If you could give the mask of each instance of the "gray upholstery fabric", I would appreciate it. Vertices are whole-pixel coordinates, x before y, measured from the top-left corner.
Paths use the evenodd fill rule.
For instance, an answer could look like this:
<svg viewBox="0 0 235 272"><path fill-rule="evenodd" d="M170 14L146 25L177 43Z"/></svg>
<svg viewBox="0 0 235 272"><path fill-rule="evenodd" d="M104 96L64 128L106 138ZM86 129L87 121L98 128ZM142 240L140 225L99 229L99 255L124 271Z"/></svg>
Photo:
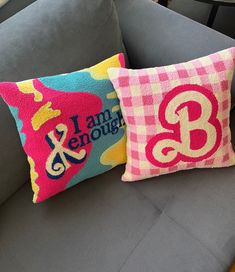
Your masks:
<svg viewBox="0 0 235 272"><path fill-rule="evenodd" d="M9 272L42 272L150 272L219 272L226 271L235 255L235 181L235 168L190 170L162 176L130 184L121 182L120 177L124 170L123 166L79 184L44 203L33 205L31 187L29 182L0 206L0 271ZM192 58L194 47L192 41L193 36L189 29L183 31L182 27L191 28L193 33L196 27L202 46L209 52L217 46L212 43L218 41L220 45L230 43L230 39L157 6L146 0L117 0L125 40L133 67L142 67L167 64ZM10 173L4 188L0 186L0 193L8 188L12 188L12 183L27 179L27 171L22 171L25 167L12 119L1 103L0 115L5 117L0 122L0 130L9 131L3 140L0 150L6 152L0 160L0 172ZM61 46L55 44L49 35L48 47L55 46L55 53L51 50L47 60L43 59L44 46L37 46L37 59L43 58L34 74L43 72L49 64L48 73L60 72L64 65L66 69L76 69L76 62L63 56L59 59ZM177 30L185 37L187 32L191 41L184 48L176 50L175 43L166 32L168 28L170 33ZM235 111L233 111L231 125L233 133L233 141L235 144ZM66 35L66 28L62 24L56 31L56 38L61 30L62 36ZM212 40L211 49L206 35L204 43L201 37L207 33ZM70 49L71 43L63 46L67 56ZM162 32L162 38L160 42L155 35ZM196 54L202 51L197 43ZM30 74L31 66L24 68ZM30 51L31 46L27 44L25 49ZM61 4L69 1L55 0ZM12 157L7 153L8 149L13 153ZM72 9L74 20L78 19ZM79 56L85 63L86 57ZM69 2L76 6L75 0ZM156 23L151 24L151 20L156 20ZM17 72L15 77L22 77ZM161 54L155 55L157 49ZM47 1L38 0L41 4ZM77 33L77 27L72 31ZM33 64L38 63L33 59ZM181 44L180 40L176 43Z"/></svg>
<svg viewBox="0 0 235 272"><path fill-rule="evenodd" d="M123 51L123 46L118 21L114 4L111 0L95 0L91 1L75 0L66 1L62 0L38 0L12 17L0 24L0 81L17 81L36 77L68 72L91 66L106 58ZM0 203L6 198L28 179L29 173L25 156L20 145L16 128L8 110L0 98L0 127L1 135L0 148L1 152L0 159Z"/></svg>
<svg viewBox="0 0 235 272"><path fill-rule="evenodd" d="M20 271L25 272L39 272L43 271L52 272L98 272L150 272L154 271L167 272L175 271L206 272L219 272L226 271L235 254L235 226L234 222L235 208L234 202L235 194L235 168L190 170L162 176L135 183L122 183L120 177L124 170L122 166L116 168L111 171L82 183L60 194L44 203L33 205L31 201L32 195L29 183L25 184L20 190L0 207L0 264L4 272ZM233 123L233 132L235 132L235 117Z"/></svg>
<svg viewBox="0 0 235 272"><path fill-rule="evenodd" d="M16 13L23 9L24 8L29 5L36 0L10 0L8 3L1 8L0 9L0 23L12 16Z"/></svg>
<svg viewBox="0 0 235 272"><path fill-rule="evenodd" d="M115 0L118 12L123 37L128 54L131 67L136 68L142 68L167 65L186 61L212 53L227 48L235 46L235 40L228 37L207 27L189 19L155 3L151 0ZM235 105L235 74L234 77L232 91L232 104Z"/></svg>

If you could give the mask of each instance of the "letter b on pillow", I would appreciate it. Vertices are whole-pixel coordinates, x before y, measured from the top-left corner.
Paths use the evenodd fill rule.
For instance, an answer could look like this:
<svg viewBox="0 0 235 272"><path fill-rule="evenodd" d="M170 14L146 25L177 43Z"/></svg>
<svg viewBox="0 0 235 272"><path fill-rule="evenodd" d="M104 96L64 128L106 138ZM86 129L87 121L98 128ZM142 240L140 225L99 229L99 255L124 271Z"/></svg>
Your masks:
<svg viewBox="0 0 235 272"><path fill-rule="evenodd" d="M119 98L122 111L127 127L127 159L126 170L122 177L123 181L134 181L186 169L216 167L227 167L235 164L235 155L231 143L231 134L229 125L231 86L235 63L235 48L230 48L219 52L187 62L167 66L136 70L131 70L123 68L110 68L108 72Z"/></svg>

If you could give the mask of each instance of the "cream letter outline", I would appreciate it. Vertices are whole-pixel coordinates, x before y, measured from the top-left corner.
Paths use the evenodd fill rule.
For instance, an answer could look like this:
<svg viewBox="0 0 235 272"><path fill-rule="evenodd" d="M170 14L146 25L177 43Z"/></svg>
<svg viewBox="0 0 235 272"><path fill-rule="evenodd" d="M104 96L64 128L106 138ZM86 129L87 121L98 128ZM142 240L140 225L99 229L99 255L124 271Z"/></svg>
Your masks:
<svg viewBox="0 0 235 272"><path fill-rule="evenodd" d="M76 163L74 164L82 163L86 158L86 150L84 149L80 149L78 153L70 150L70 149L63 147L63 144L66 139L67 134L68 130L67 126L63 124L60 124L56 126L56 132L59 136L60 134L60 139L58 141L54 133L54 131L50 131L46 136L46 140L52 149L52 151L48 158L46 162L46 171L48 176L53 179L57 179L64 175L65 171L72 165L69 163Z"/></svg>
<svg viewBox="0 0 235 272"><path fill-rule="evenodd" d="M189 162L196 162L207 158L214 154L221 142L222 134L221 124L217 118L218 108L218 103L216 98L212 92L201 86L188 84L181 86L175 88L165 96L159 107L159 119L162 127L170 131L157 134L150 140L146 146L146 157L152 164L158 167L169 167L173 166L180 161Z"/></svg>

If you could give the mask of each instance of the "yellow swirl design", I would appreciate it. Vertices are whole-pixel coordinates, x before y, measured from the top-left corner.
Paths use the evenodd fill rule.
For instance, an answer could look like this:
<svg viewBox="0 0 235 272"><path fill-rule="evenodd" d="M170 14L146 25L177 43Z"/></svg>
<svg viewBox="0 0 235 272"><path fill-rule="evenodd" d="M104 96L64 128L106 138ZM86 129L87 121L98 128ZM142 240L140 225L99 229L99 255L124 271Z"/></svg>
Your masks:
<svg viewBox="0 0 235 272"><path fill-rule="evenodd" d="M32 189L34 193L33 199L33 203L36 203L40 187L39 189L39 187L36 183L37 177L38 179L38 174L35 170L35 163L31 157L29 155L28 158L27 158L30 165L30 175L31 179Z"/></svg>
<svg viewBox="0 0 235 272"><path fill-rule="evenodd" d="M33 85L33 80L28 80L24 81L16 83L19 89L19 91L25 94L34 94L34 101L37 102L41 102L43 98L43 97L42 93L35 89Z"/></svg>

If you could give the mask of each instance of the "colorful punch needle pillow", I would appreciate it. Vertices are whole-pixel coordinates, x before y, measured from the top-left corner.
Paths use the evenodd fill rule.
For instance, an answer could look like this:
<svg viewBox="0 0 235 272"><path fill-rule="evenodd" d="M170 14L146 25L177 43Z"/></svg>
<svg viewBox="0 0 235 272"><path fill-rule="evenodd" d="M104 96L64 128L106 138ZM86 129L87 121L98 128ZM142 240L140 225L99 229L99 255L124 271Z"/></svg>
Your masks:
<svg viewBox="0 0 235 272"><path fill-rule="evenodd" d="M184 169L218 167L230 166L235 164L235 156L230 142L231 138L229 124L231 83L235 64L235 48L230 48L205 57L199 58L188 62L162 67L137 70L131 70L120 68L110 68L108 72L119 98L123 116L127 126L127 160L126 169L122 179L126 181L133 181L143 179Z"/></svg>
<svg viewBox="0 0 235 272"><path fill-rule="evenodd" d="M85 179L102 173L126 161L125 148L125 128L117 97L112 85L108 78L107 69L111 67L124 67L124 54L118 54L88 69L67 74L34 79L16 83L8 82L0 83L0 94L8 105L13 116L14 116L24 150L26 152L31 169L31 179L34 196L33 200L36 204L72 186Z"/></svg>

